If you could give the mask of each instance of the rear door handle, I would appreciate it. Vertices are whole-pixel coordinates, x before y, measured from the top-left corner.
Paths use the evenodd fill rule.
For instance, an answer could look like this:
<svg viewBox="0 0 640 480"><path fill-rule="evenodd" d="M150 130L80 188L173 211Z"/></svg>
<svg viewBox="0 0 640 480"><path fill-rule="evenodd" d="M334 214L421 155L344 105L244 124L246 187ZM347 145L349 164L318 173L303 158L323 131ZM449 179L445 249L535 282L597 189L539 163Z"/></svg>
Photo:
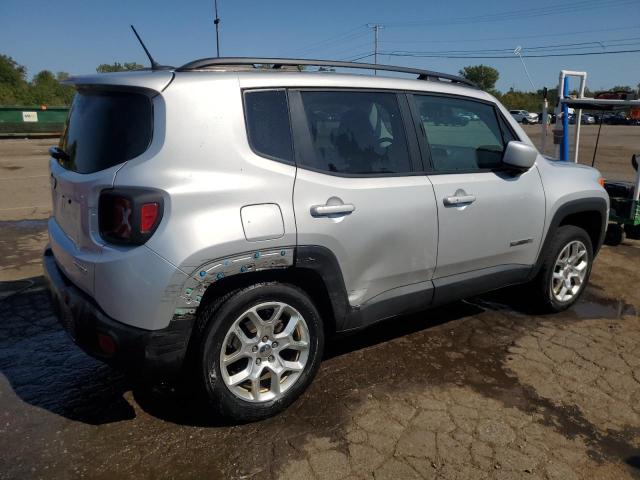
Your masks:
<svg viewBox="0 0 640 480"><path fill-rule="evenodd" d="M355 206L352 204L324 205L317 205L311 206L310 211L311 215L315 217L327 216L334 215L344 215L349 214L355 211Z"/></svg>
<svg viewBox="0 0 640 480"><path fill-rule="evenodd" d="M443 199L444 206L454 206L468 204L473 203L476 199L474 195L458 195L454 196L450 196Z"/></svg>

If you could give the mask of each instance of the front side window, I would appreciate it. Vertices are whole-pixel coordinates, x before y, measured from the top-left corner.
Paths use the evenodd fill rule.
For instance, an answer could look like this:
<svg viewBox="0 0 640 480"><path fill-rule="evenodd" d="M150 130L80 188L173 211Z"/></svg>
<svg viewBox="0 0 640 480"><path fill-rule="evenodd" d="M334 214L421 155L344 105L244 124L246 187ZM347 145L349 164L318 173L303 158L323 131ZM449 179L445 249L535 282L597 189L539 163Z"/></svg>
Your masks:
<svg viewBox="0 0 640 480"><path fill-rule="evenodd" d="M282 90L261 90L257 91L247 91L244 96L247 131L250 145L257 154L286 162L293 162L293 155L290 125L286 92Z"/></svg>
<svg viewBox="0 0 640 480"><path fill-rule="evenodd" d="M379 92L311 91L302 91L301 96L305 115L311 137L312 150L308 158L302 159L301 163L305 166L330 173L362 175L373 174L398 174L410 172L411 166L406 137L396 94Z"/></svg>
<svg viewBox="0 0 640 480"><path fill-rule="evenodd" d="M506 144L493 105L470 100L448 97L421 95L414 95L416 106L429 145L434 170L439 172L478 171L499 168Z"/></svg>

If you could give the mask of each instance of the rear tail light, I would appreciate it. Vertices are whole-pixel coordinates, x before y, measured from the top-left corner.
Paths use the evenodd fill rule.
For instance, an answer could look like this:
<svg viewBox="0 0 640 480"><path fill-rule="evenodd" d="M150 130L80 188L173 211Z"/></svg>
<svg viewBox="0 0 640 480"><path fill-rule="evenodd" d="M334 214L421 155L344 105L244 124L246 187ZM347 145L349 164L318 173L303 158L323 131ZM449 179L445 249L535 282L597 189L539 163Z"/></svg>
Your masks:
<svg viewBox="0 0 640 480"><path fill-rule="evenodd" d="M152 190L133 188L106 190L101 193L98 210L100 234L104 240L111 243L139 245L145 243L153 234L161 220L163 211L163 201L160 193Z"/></svg>
<svg viewBox="0 0 640 480"><path fill-rule="evenodd" d="M149 233L155 225L158 217L158 203L154 202L150 203L146 203L141 206L141 210L140 233L144 234Z"/></svg>

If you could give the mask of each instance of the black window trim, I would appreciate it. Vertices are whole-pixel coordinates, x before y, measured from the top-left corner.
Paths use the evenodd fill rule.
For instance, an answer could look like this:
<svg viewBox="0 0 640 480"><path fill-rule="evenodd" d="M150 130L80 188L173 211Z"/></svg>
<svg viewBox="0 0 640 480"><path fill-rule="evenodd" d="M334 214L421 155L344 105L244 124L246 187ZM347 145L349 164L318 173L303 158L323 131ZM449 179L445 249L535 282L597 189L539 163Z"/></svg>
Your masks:
<svg viewBox="0 0 640 480"><path fill-rule="evenodd" d="M292 125L291 105L289 95L289 90L285 87L260 87L256 88L246 88L241 90L243 109L243 116L245 127L245 132L248 144L252 152L259 157L278 162L287 165L296 166L296 153L294 137ZM264 92L267 91L283 91L285 94L285 98L287 106L287 110L291 145L292 159L288 160L261 152L256 149L249 133L249 126L246 102L246 94L256 92Z"/></svg>
<svg viewBox="0 0 640 480"><path fill-rule="evenodd" d="M375 88L321 87L288 87L289 97L289 105L291 121L291 126L293 133L294 155L297 167L302 169L332 176L348 178L376 178L421 176L425 174L421 159L418 141L416 137L408 102L406 100L403 90ZM390 93L395 94L401 115L401 121L409 156L411 171L399 173L367 173L363 174L357 173L333 172L307 165L301 159L305 157L309 158L315 154L311 140L311 134L309 130L301 94L303 92L355 92L378 93Z"/></svg>
<svg viewBox="0 0 640 480"><path fill-rule="evenodd" d="M466 100L484 104L492 107L499 128L501 133L501 139L504 145L504 137L500 120L500 117L509 130L516 141L520 141L520 137L516 133L502 114L496 103L491 101L467 96L448 93L423 91L408 91L406 93L412 113L413 122L415 123L415 129L423 156L423 162L425 166L424 174L431 175L447 175L458 174L481 173L502 173L512 171L507 167L459 170L438 171L434 168L431 158L431 147L418 113L414 95L442 97ZM506 151L506 144L504 146ZM425 151L427 156L425 158Z"/></svg>

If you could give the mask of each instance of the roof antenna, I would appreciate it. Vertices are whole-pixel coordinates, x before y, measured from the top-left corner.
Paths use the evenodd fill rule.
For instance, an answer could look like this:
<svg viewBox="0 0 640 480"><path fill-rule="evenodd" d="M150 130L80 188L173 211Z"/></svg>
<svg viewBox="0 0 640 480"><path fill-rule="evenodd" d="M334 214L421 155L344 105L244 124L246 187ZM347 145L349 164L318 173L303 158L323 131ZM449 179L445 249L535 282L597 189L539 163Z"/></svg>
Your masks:
<svg viewBox="0 0 640 480"><path fill-rule="evenodd" d="M155 61L146 47L133 25L130 25L131 29L141 45L150 61L151 65L151 70L157 70L170 69L174 67L171 67L160 65Z"/></svg>

